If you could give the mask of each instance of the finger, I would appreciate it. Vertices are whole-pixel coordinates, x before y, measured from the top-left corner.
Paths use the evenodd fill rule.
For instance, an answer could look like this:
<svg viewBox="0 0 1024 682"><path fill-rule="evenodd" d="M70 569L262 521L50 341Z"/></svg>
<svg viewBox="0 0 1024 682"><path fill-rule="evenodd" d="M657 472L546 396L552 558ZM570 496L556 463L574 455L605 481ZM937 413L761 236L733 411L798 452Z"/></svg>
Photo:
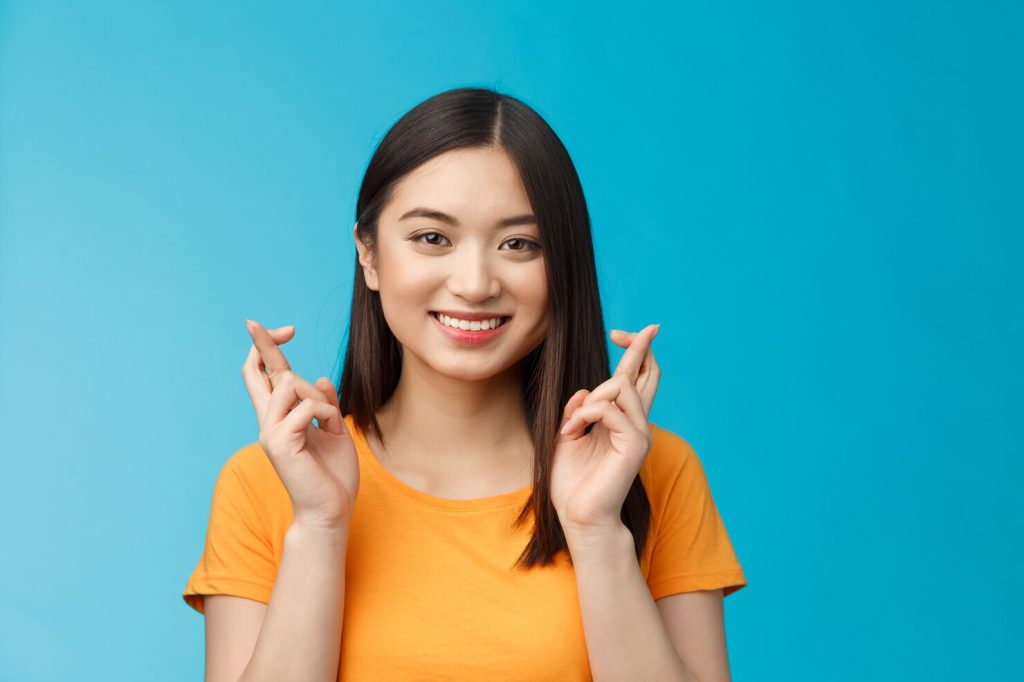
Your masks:
<svg viewBox="0 0 1024 682"><path fill-rule="evenodd" d="M277 345L282 345L292 339L294 335L294 326L288 324L288 326L265 330ZM269 378L269 374L265 374L266 365L257 347L257 365L260 373ZM268 380L268 386L272 385Z"/></svg>
<svg viewBox="0 0 1024 682"><path fill-rule="evenodd" d="M347 434L348 430L344 422L344 415L341 414L341 410L337 388L327 377L320 377L314 384L326 397L327 402L336 409L338 414L341 419L340 423L341 431Z"/></svg>
<svg viewBox="0 0 1024 682"><path fill-rule="evenodd" d="M647 429L647 412L641 398L635 386L631 384L627 384L618 394L614 403L635 427L642 430Z"/></svg>
<svg viewBox="0 0 1024 682"><path fill-rule="evenodd" d="M289 364L274 338L269 331L257 322L252 320L247 320L246 325L256 347L263 365L266 369L266 373L270 380L272 386L276 386L276 376L291 369ZM290 326L285 328L293 332L294 328Z"/></svg>
<svg viewBox="0 0 1024 682"><path fill-rule="evenodd" d="M246 359L242 367L243 380L257 416L257 420L261 427L271 393L272 387L268 377L263 371L258 350L252 344ZM282 344L288 342L294 334L294 328L289 326L272 330L268 330L277 343Z"/></svg>
<svg viewBox="0 0 1024 682"><path fill-rule="evenodd" d="M653 338L660 329L660 325L648 325L632 338L624 354L616 367L615 374L623 373L629 377L635 384L644 358Z"/></svg>
<svg viewBox="0 0 1024 682"><path fill-rule="evenodd" d="M613 329L609 331L613 342L620 347L627 348L632 340L637 334L636 332L628 332L616 329Z"/></svg>
<svg viewBox="0 0 1024 682"><path fill-rule="evenodd" d="M603 400L614 401L618 395L629 381L625 375L614 375L603 382L587 395L583 403L588 404Z"/></svg>
<svg viewBox="0 0 1024 682"><path fill-rule="evenodd" d="M242 377L255 411L260 429L263 429L264 419L271 394L271 389L267 377L258 367L258 353L255 346L251 345L247 358L242 367Z"/></svg>
<svg viewBox="0 0 1024 682"><path fill-rule="evenodd" d="M340 410L340 404L337 389L332 381L326 377L319 377L314 385L323 393L328 402Z"/></svg>
<svg viewBox="0 0 1024 682"><path fill-rule="evenodd" d="M306 380L290 370L286 370L276 377L277 384L271 394L265 417L265 423L271 428L284 421L299 401L318 400L327 404L321 391ZM325 430L340 433L343 426L334 422L324 425Z"/></svg>
<svg viewBox="0 0 1024 682"><path fill-rule="evenodd" d="M651 374L652 368L656 366L653 349L649 346L647 352L643 361L636 381L635 386L641 397L645 414L649 414L651 405L653 401L653 394L649 394L649 384L651 380Z"/></svg>
<svg viewBox="0 0 1024 682"><path fill-rule="evenodd" d="M649 346L636 381L636 385L645 409L645 414L649 415L657 389L660 378L660 367L657 362L652 347ZM628 347L637 334L614 329L611 332L613 342L623 347Z"/></svg>
<svg viewBox="0 0 1024 682"><path fill-rule="evenodd" d="M270 330L266 330L276 344L281 345L291 340L294 335L294 326L287 326ZM247 359L254 358L253 366L262 374L263 373L264 365L257 349L254 356L251 352ZM252 345L255 349L255 344Z"/></svg>
<svg viewBox="0 0 1024 682"><path fill-rule="evenodd" d="M646 428L647 419L647 412L635 385L624 375L617 375L604 382L588 395L584 401L584 406L603 401L612 402L624 411L637 428Z"/></svg>
<svg viewBox="0 0 1024 682"><path fill-rule="evenodd" d="M286 418L276 427L286 433L299 433L312 424L313 419L317 419L317 425L320 429L340 436L343 428L339 425L340 415L335 407L321 399L315 398L305 400L288 414ZM329 428L330 424L337 428Z"/></svg>
<svg viewBox="0 0 1024 682"><path fill-rule="evenodd" d="M629 346L631 342L638 334L637 332L627 332L623 330L615 329L611 329L609 332L614 343L619 346L625 348ZM658 329L652 336L652 339L657 336L660 329L660 323Z"/></svg>
<svg viewBox="0 0 1024 682"><path fill-rule="evenodd" d="M661 373L660 366L657 362L652 349L649 354L649 359L638 383L638 389L645 412L645 414L649 416L658 387L660 380Z"/></svg>
<svg viewBox="0 0 1024 682"><path fill-rule="evenodd" d="M565 424L575 410L583 404L585 399L590 393L587 389L581 389L572 395L567 402L563 411L562 420L560 426Z"/></svg>
<svg viewBox="0 0 1024 682"><path fill-rule="evenodd" d="M570 440L574 440L583 436L587 425L598 422L605 426L612 432L626 434L636 430L636 426L628 418L617 406L609 401L600 401L592 404L582 406L575 411L570 419L563 427L561 433Z"/></svg>

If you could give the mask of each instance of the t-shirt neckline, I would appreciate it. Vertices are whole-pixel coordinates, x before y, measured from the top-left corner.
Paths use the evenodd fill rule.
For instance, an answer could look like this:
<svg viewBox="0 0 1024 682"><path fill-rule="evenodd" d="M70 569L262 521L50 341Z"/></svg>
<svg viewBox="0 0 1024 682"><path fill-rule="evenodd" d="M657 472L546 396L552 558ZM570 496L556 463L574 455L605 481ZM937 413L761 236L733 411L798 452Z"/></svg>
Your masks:
<svg viewBox="0 0 1024 682"><path fill-rule="evenodd" d="M468 511L495 509L514 505L521 506L532 492L533 487L532 483L520 489L488 497L468 499L452 499L435 496L424 492L407 484L386 469L373 452L364 433L355 423L352 414L347 414L344 419L353 439L361 463L367 464L363 470L368 469L386 485L404 495L424 505L445 510Z"/></svg>

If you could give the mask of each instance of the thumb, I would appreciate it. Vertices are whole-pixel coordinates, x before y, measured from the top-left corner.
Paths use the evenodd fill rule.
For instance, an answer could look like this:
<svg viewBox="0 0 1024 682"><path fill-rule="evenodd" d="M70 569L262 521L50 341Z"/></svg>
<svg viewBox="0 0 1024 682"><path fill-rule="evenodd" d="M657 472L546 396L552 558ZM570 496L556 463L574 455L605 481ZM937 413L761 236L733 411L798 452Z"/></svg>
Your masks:
<svg viewBox="0 0 1024 682"><path fill-rule="evenodd" d="M319 377L315 383L315 387L319 389L329 403L340 410L336 388L333 383L326 377Z"/></svg>
<svg viewBox="0 0 1024 682"><path fill-rule="evenodd" d="M579 389L569 400L566 404L563 413L563 417L559 427L564 426L566 422L570 419L575 410L582 406L585 399L591 392L587 389Z"/></svg>

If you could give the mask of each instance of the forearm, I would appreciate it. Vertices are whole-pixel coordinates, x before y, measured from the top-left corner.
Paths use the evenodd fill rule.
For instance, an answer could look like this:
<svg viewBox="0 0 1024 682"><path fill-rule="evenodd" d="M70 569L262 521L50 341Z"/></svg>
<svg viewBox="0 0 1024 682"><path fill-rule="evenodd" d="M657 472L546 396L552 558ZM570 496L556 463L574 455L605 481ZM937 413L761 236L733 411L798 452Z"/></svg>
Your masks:
<svg viewBox="0 0 1024 682"><path fill-rule="evenodd" d="M337 679L344 605L345 563L349 528L334 530L311 528L294 524L286 532L282 559L262 626L251 658L239 682L286 681L295 680L332 682Z"/></svg>
<svg viewBox="0 0 1024 682"><path fill-rule="evenodd" d="M566 535L574 568L587 649L593 679L598 682L625 680L648 680L662 682L696 682L696 678L677 654L637 562L632 535L625 525L611 533Z"/></svg>

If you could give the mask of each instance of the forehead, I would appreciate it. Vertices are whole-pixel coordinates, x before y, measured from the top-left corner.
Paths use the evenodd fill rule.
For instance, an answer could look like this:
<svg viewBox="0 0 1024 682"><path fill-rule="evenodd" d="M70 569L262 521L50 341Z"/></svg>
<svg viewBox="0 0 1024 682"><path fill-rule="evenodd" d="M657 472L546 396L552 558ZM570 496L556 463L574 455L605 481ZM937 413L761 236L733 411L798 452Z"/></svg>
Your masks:
<svg viewBox="0 0 1024 682"><path fill-rule="evenodd" d="M531 205L514 162L503 148L458 148L434 157L409 173L397 183L394 195L383 213L394 219L409 208L426 207L469 219L490 217L499 219L514 213L531 213Z"/></svg>

